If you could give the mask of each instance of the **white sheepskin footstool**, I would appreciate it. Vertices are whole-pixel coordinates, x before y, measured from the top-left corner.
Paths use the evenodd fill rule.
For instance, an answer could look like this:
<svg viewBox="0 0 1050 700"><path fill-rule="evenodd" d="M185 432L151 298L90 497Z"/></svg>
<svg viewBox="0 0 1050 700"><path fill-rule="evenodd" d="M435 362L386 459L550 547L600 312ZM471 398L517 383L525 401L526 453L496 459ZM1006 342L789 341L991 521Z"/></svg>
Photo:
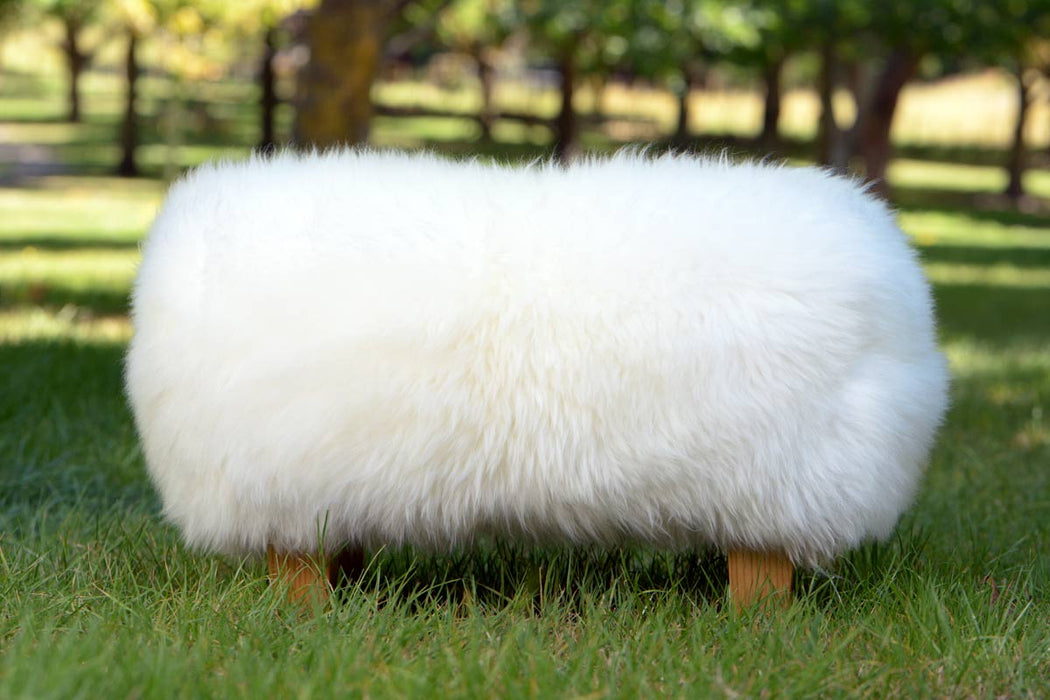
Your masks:
<svg viewBox="0 0 1050 700"><path fill-rule="evenodd" d="M283 155L201 167L173 186L146 242L132 301L135 333L127 358L127 387L149 470L169 517L190 545L232 554L269 552L271 570L299 598L327 591L324 575L338 551L359 562L361 550L388 544L447 550L486 537L609 545L631 540L674 549L716 546L730 554L730 593L738 603L790 588L792 567L819 565L866 540L887 536L914 495L946 403L948 375L936 342L930 291L915 255L887 209L852 182L824 172L702 158L621 155L570 166L504 167L393 153L337 152L310 156Z"/></svg>

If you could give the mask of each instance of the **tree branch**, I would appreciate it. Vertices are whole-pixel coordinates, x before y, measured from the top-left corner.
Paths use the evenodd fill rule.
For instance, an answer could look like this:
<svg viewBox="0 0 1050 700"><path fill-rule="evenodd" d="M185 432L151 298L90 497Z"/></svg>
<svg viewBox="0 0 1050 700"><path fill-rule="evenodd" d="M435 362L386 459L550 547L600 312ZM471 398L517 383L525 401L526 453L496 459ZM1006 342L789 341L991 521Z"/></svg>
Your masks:
<svg viewBox="0 0 1050 700"><path fill-rule="evenodd" d="M426 22L415 26L399 34L394 35L388 42L385 52L386 56L396 56L404 54L410 50L417 44L435 35L437 26L445 9L451 4L453 0L442 0L431 10L430 16ZM397 3L402 7L397 11L397 15L414 0L405 0Z"/></svg>

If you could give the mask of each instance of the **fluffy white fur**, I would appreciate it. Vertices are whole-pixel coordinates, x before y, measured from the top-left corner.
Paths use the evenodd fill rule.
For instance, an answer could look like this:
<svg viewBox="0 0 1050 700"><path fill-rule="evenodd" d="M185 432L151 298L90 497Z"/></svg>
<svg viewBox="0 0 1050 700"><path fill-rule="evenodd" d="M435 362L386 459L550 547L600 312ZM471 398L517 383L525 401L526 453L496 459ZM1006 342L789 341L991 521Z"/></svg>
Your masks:
<svg viewBox="0 0 1050 700"><path fill-rule="evenodd" d="M202 167L173 187L146 243L134 295L135 336L127 359L127 385L150 470L169 516L193 545L234 553L279 548L314 551L350 543L452 547L486 534L554 541L612 543L631 538L671 547L706 545L784 550L797 564L817 564L868 538L886 536L911 500L946 404L947 372L936 345L930 292L912 250L884 207L851 182L823 172L686 157L647 158L628 154L571 166L500 167L414 155L341 152L303 158L292 155Z"/></svg>

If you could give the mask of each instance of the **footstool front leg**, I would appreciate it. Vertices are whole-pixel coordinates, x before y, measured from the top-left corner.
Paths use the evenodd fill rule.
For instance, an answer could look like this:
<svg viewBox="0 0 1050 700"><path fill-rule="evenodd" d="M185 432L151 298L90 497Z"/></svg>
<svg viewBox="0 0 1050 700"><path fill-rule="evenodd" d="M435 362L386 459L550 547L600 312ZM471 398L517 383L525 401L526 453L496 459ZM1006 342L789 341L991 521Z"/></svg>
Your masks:
<svg viewBox="0 0 1050 700"><path fill-rule="evenodd" d="M329 599L332 588L331 576L333 568L329 558L297 552L278 552L273 546L269 546L267 552L269 579L272 586L283 585L287 590L287 597L290 602L303 605L324 604Z"/></svg>
<svg viewBox="0 0 1050 700"><path fill-rule="evenodd" d="M728 553L729 587L730 597L736 610L740 610L772 599L782 607L786 607L791 601L791 589L794 567L790 560L781 553L743 550L735 550Z"/></svg>

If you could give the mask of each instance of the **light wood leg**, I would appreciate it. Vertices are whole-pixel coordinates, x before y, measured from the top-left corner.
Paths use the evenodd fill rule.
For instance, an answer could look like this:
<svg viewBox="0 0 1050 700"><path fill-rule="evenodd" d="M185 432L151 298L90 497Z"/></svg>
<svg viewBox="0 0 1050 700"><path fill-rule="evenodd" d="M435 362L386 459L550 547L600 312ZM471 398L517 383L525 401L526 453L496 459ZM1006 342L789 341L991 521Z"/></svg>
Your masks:
<svg viewBox="0 0 1050 700"><path fill-rule="evenodd" d="M267 554L270 585L284 585L287 589L287 595L290 602L303 605L322 604L328 600L331 590L331 580L332 567L329 560L318 561L317 555L308 555L296 552L290 553L279 552L270 545Z"/></svg>
<svg viewBox="0 0 1050 700"><path fill-rule="evenodd" d="M760 602L765 602L772 597L783 607L787 606L791 599L791 589L794 567L787 557L780 553L758 552L743 550L735 550L728 553L729 590L733 605L738 611Z"/></svg>
<svg viewBox="0 0 1050 700"><path fill-rule="evenodd" d="M267 551L269 578L271 585L282 585L286 587L289 602L306 605L326 603L340 577L350 580L356 579L364 571L364 553L361 548L347 547L331 557L321 557L294 552L290 553L279 552L271 545Z"/></svg>
<svg viewBox="0 0 1050 700"><path fill-rule="evenodd" d="M332 558L329 571L330 581L333 587L339 584L341 579L351 583L360 578L364 571L365 567L364 550L358 547L345 547Z"/></svg>

